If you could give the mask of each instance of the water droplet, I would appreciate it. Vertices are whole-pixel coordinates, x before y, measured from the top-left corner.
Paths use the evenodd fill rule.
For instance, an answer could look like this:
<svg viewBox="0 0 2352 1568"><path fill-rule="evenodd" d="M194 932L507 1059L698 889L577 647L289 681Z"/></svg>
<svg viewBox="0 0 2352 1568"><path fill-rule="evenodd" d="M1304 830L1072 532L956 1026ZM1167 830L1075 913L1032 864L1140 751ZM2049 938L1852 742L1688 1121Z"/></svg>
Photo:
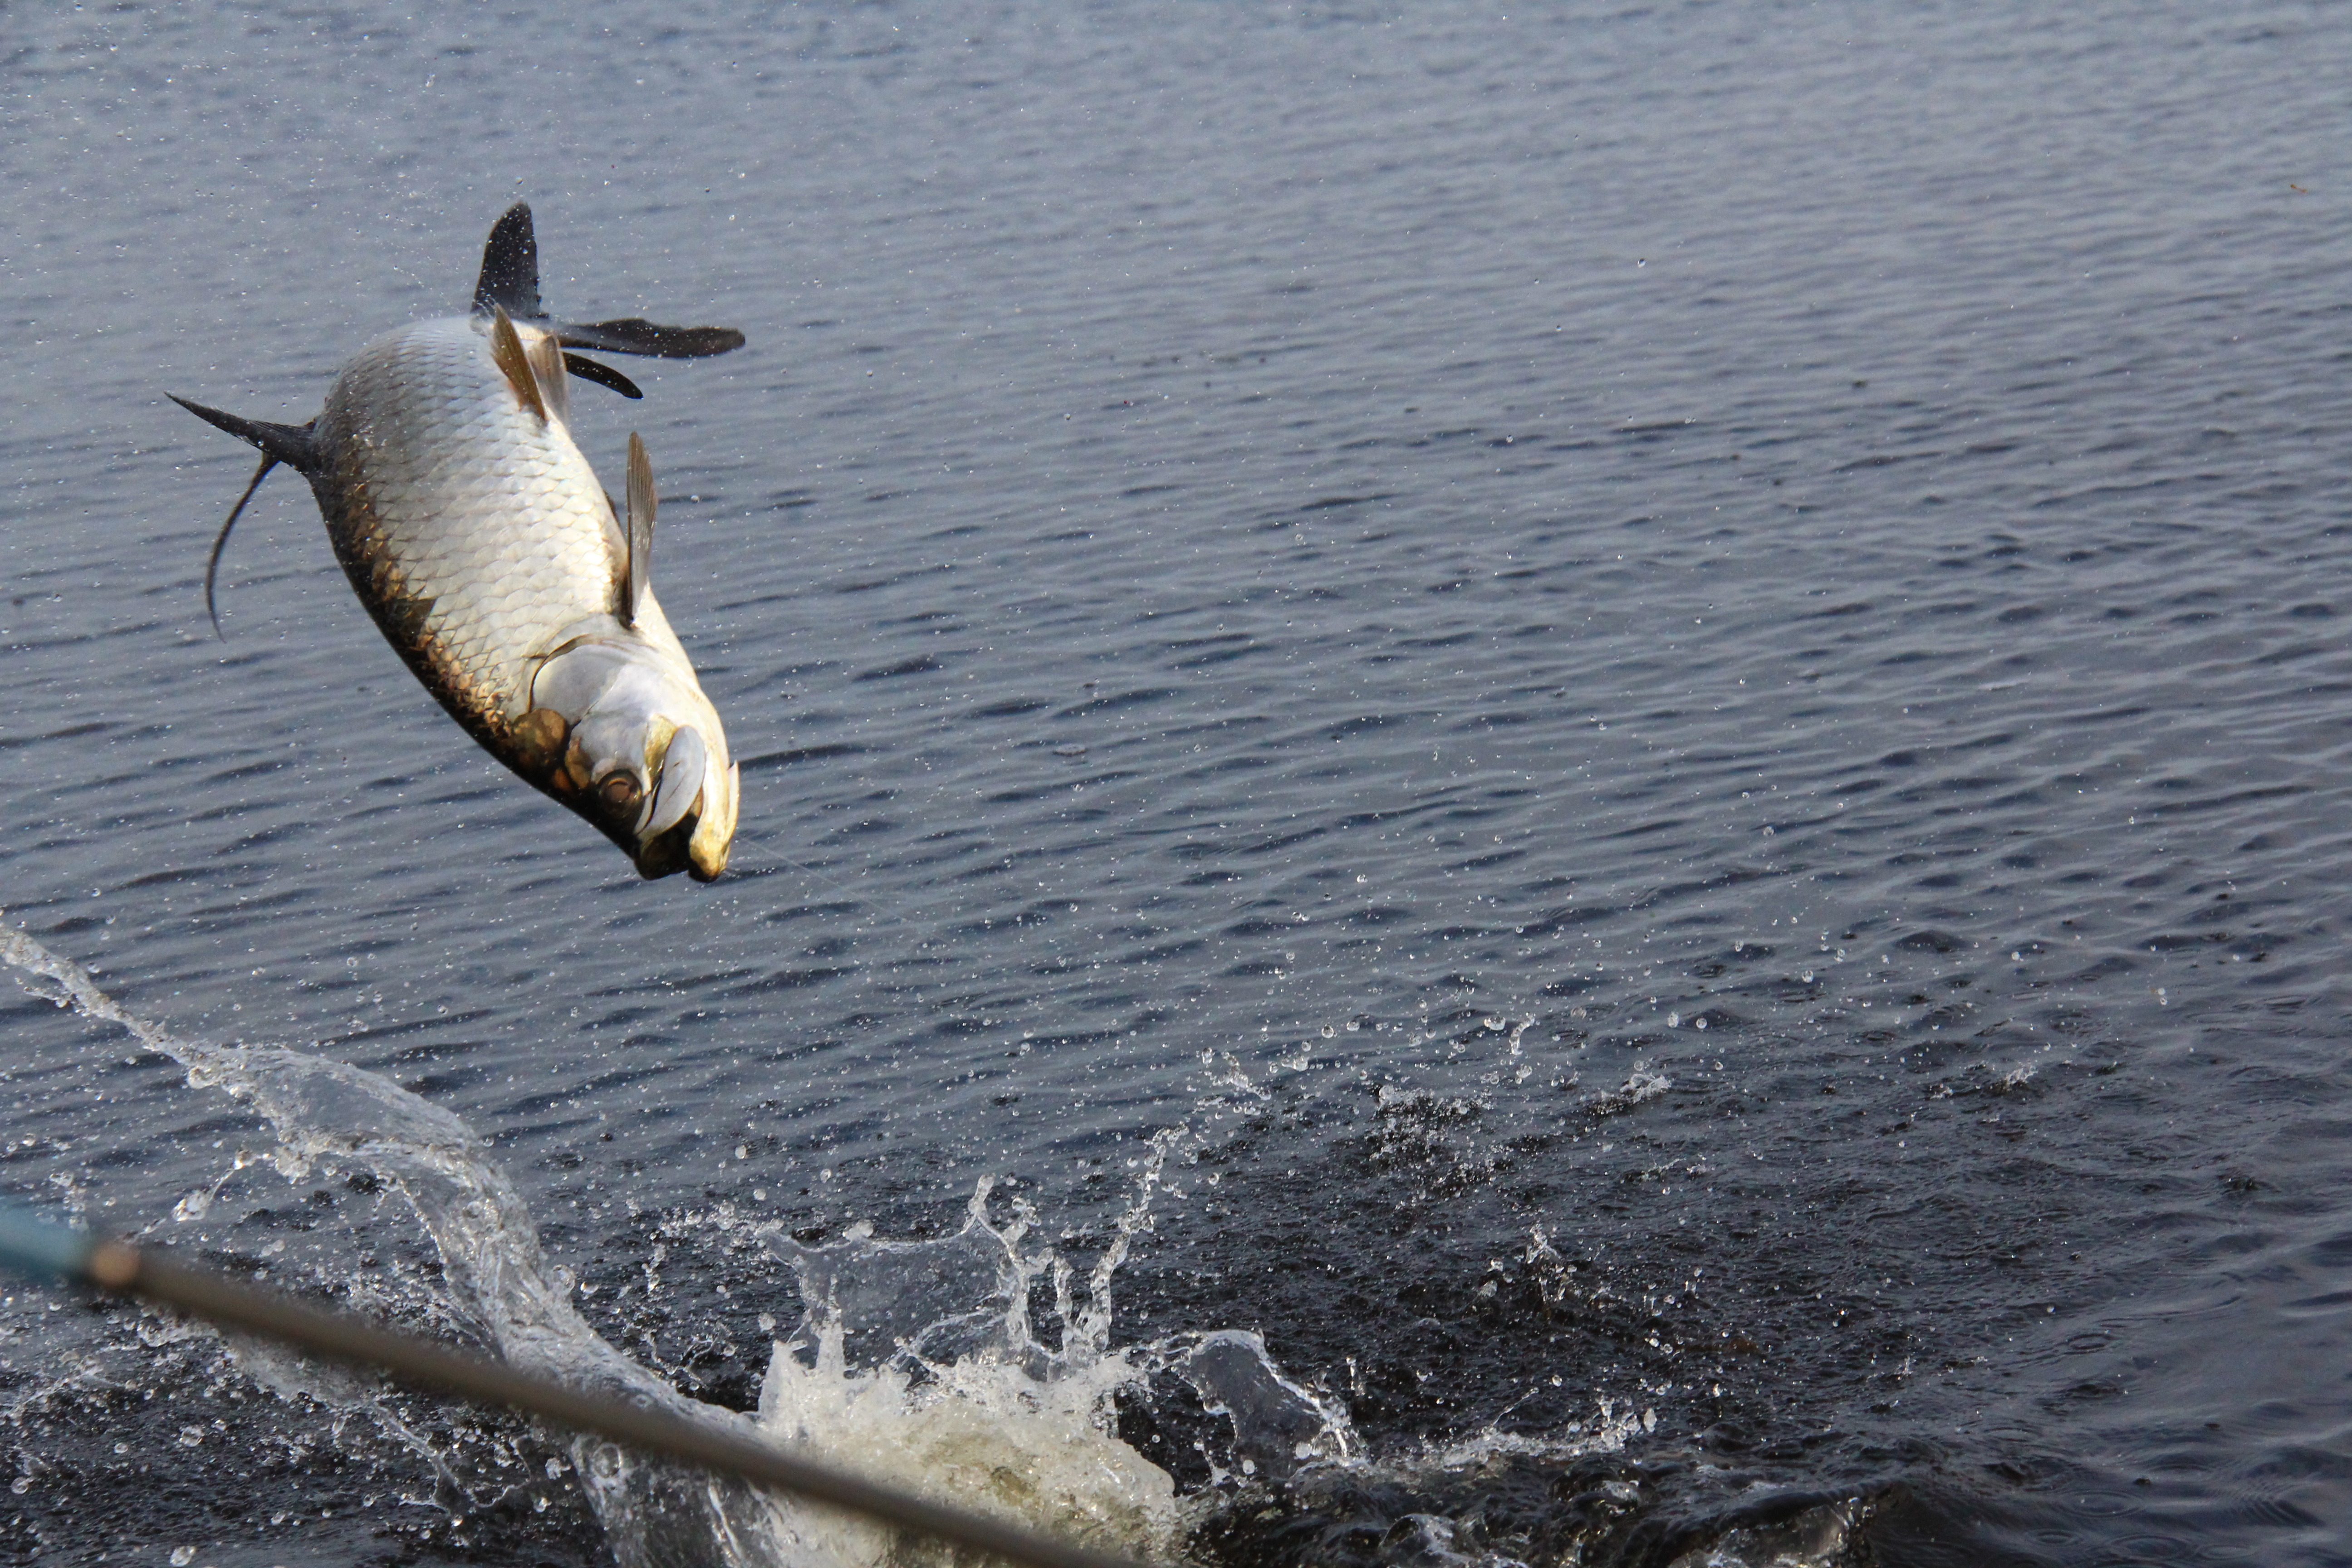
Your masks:
<svg viewBox="0 0 2352 1568"><path fill-rule="evenodd" d="M169 1559L173 1568L185 1568L195 1557L195 1549L188 1546L182 1546L173 1549Z"/></svg>
<svg viewBox="0 0 2352 1568"><path fill-rule="evenodd" d="M1666 1026L1671 1028L1679 1026L1680 1021L1679 1014L1675 1012L1670 1012L1666 1016Z"/></svg>

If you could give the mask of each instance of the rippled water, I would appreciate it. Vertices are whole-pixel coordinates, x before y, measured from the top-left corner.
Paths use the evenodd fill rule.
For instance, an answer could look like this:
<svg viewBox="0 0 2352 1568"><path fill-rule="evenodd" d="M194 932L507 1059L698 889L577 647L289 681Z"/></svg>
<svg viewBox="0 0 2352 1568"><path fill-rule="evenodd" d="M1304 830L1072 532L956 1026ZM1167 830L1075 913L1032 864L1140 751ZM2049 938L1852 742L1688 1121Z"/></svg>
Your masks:
<svg viewBox="0 0 2352 1568"><path fill-rule="evenodd" d="M2352 1218L2336 1192L2352 1117L2337 954L2347 868L2344 366L2347 23L2326 8L1823 6L1603 9L849 6L616 16L125 8L16 16L1 107L10 526L1 537L7 918L175 1039L312 1051L415 1091L481 1139L584 1326L695 1400L750 1408L800 1303L789 1247L956 1233L984 1179L1081 1269L1132 1215L1137 1172L1164 1149L1163 1186L1121 1272L1117 1342L1255 1331L1284 1374L1346 1410L1360 1455L1240 1475L1208 1409L1160 1384L1119 1395L1118 1432L1192 1499L1187 1552L1227 1563L1621 1561L1847 1548L1875 1563L2333 1562L2351 1505ZM745 762L736 876L641 885L605 843L490 764L424 697L354 605L299 484L274 479L230 547L215 643L198 584L248 457L161 395L299 421L367 335L463 304L490 219L530 198L556 310L738 324L752 346L709 363L633 363L644 405L579 394L583 446L605 472L641 429L665 489L662 593ZM0 1552L202 1564L625 1559L560 1454L518 1426L270 1373L158 1321L21 1292L0 1313L15 1471ZM490 1335L441 1237L363 1158L285 1178L270 1127L121 1032L27 998L7 1005L0 1188L447 1331Z"/></svg>

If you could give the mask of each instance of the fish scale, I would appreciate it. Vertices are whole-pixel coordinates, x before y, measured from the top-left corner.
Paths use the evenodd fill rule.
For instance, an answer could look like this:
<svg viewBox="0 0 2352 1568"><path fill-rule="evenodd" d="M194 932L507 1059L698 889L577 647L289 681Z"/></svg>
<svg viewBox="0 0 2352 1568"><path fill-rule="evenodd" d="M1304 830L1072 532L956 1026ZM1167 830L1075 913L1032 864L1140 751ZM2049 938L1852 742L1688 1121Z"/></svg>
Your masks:
<svg viewBox="0 0 2352 1568"><path fill-rule="evenodd" d="M337 478L325 520L339 559L392 641L437 698L469 729L500 738L527 705L530 667L569 626L614 608L613 584L625 574L626 546L603 488L553 412L544 424L520 403L494 360L483 323L461 319L419 323L377 339L362 350L331 387L313 437ZM518 515L532 520L528 531L511 526Z"/></svg>

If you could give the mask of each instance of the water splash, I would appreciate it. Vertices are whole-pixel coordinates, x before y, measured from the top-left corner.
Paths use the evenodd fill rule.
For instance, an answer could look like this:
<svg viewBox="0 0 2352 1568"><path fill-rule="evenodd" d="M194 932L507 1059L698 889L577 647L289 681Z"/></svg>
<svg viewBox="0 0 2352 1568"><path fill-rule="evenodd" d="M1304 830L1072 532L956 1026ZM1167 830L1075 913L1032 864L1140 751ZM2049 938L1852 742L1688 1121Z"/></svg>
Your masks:
<svg viewBox="0 0 2352 1568"><path fill-rule="evenodd" d="M1117 1396L1168 1372L1188 1378L1206 1406L1228 1415L1240 1467L1286 1469L1306 1453L1343 1457L1354 1447L1343 1414L1283 1378L1254 1335L1192 1335L1116 1352L1109 1348L1113 1279L1150 1218L1151 1198L1181 1129L1155 1140L1129 1204L1079 1290L1075 1269L1055 1251L1022 1252L1034 1215L1019 1205L1002 1225L990 1218L991 1183L981 1184L961 1232L938 1242L877 1242L865 1234L828 1247L801 1248L777 1233L770 1242L793 1267L804 1305L800 1325L773 1349L756 1421L688 1398L598 1336L570 1302L570 1279L544 1258L527 1205L464 1121L383 1078L345 1064L275 1047L222 1046L184 1039L120 1006L85 970L17 931L0 929L0 959L40 981L39 993L180 1063L192 1087L220 1091L260 1114L277 1142L265 1158L290 1181L323 1166L357 1166L396 1188L413 1207L440 1258L449 1306L507 1360L604 1393L767 1437L961 1503L1139 1556L1174 1558L1186 1526L1171 1477L1114 1436ZM606 1443L575 1440L575 1468L618 1561L631 1568L691 1563L864 1565L953 1560L949 1552L737 1485L636 1459ZM249 1373L273 1391L300 1391L343 1408L358 1396L351 1378L274 1352L243 1352ZM1031 1296L1050 1286L1056 1343L1042 1343L1031 1323ZM217 1186L183 1199L182 1213L202 1213Z"/></svg>
<svg viewBox="0 0 2352 1568"><path fill-rule="evenodd" d="M770 1225L760 1238L792 1268L802 1301L798 1323L772 1344L755 1416L692 1400L599 1336L572 1306L570 1277L544 1258L526 1203L464 1121L373 1073L296 1051L186 1041L119 1006L83 969L20 932L0 928L0 958L34 979L29 988L180 1063L191 1086L225 1093L266 1119L276 1144L258 1157L291 1181L341 1165L364 1170L404 1196L441 1258L440 1308L510 1361L590 1388L812 1452L911 1489L1150 1561L1176 1562L1203 1543L1289 1556L1319 1517L1353 1540L1368 1519L1386 1519L1363 1562L1495 1568L1533 1560L1518 1541L1488 1539L1486 1497L1511 1479L1602 1463L1651 1434L1654 1417L1602 1402L1598 1420L1536 1436L1491 1431L1382 1460L1367 1456L1340 1401L1284 1373L1256 1333L1216 1330L1113 1347L1113 1288L1137 1238L1148 1229L1165 1166L1192 1136L1180 1127L1154 1140L1108 1244L1083 1273L1050 1246L1029 1249L1037 1215L982 1180L956 1234L926 1242L877 1239L863 1226L828 1246L801 1246ZM600 1441L572 1445L578 1481L622 1568L972 1568L959 1552L728 1482L638 1459ZM1767 1526L1734 1520L1676 1566L1827 1563L1843 1553L1855 1510L1843 1503ZM365 1380L260 1346L233 1352L253 1381L401 1429ZM1193 1442L1208 1479L1184 1496L1167 1470L1118 1436L1121 1413L1181 1405ZM1390 1118L1418 1123L1468 1112L1402 1093L1381 1098ZM1529 1267L1568 1269L1539 1229L1529 1239ZM412 1433L405 1439L456 1487L440 1456ZM1597 1484L1633 1491L1625 1471L1602 1468ZM1574 1524L1552 1544L1573 1554L1586 1533ZM221 1187L186 1196L183 1211L201 1212Z"/></svg>
<svg viewBox="0 0 2352 1568"><path fill-rule="evenodd" d="M216 1090L251 1108L268 1122L278 1145L267 1158L288 1180L299 1180L321 1164L355 1165L396 1188L413 1207L439 1256L449 1305L507 1361L606 1395L659 1406L691 1418L740 1429L741 1417L688 1398L601 1339L570 1303L568 1278L548 1267L526 1204L465 1122L384 1079L340 1062L276 1047L223 1046L182 1038L118 1005L84 969L19 931L0 927L0 960L49 984L37 993L91 1019L122 1027L143 1046L181 1064L191 1087ZM728 1554L721 1546L749 1492L634 1459L609 1443L583 1438L572 1442L574 1461L620 1562L629 1568L677 1562L755 1562ZM257 1374L274 1388L315 1387L331 1405L349 1401L348 1381L278 1354Z"/></svg>
<svg viewBox="0 0 2352 1568"><path fill-rule="evenodd" d="M121 1026L143 1046L181 1064L192 1088L217 1090L251 1108L268 1122L277 1144L267 1159L288 1180L300 1180L320 1164L354 1164L397 1186L415 1210L439 1254L452 1304L509 1361L580 1379L601 1390L699 1409L598 1338L566 1300L566 1287L544 1261L527 1205L466 1123L387 1079L343 1063L276 1047L220 1046L181 1038L119 1006L83 969L17 931L0 929L0 960L51 983L50 999L89 1018ZM182 1209L207 1207L209 1195L183 1200Z"/></svg>
<svg viewBox="0 0 2352 1568"><path fill-rule="evenodd" d="M1156 1560L1175 1557L1181 1528L1172 1477L1113 1436L1116 1396L1139 1376L1126 1357L1108 1350L1109 1279L1130 1227L1104 1257L1085 1309L1073 1305L1068 1265L1054 1255L1024 1256L1020 1247L1034 1217L1023 1205L1000 1226L988 1214L992 1184L981 1183L961 1231L937 1241L889 1242L861 1235L824 1247L804 1247L778 1234L770 1239L796 1272L805 1312L794 1332L774 1344L759 1401L761 1429L929 1496L1052 1528L1088 1545ZM835 1525L824 1555L838 1562L903 1563L915 1544L872 1526ZM1043 1344L1031 1324L1032 1288L1051 1274L1060 1344ZM793 1521L801 1542L819 1521ZM1129 1217L1149 1202L1150 1177Z"/></svg>
<svg viewBox="0 0 2352 1568"><path fill-rule="evenodd" d="M1163 1164L1187 1135L1179 1128L1155 1139L1128 1205L1084 1281L1056 1251L1024 1252L1036 1215L1017 1201L1001 1221L992 1215L992 1182L979 1183L960 1231L939 1240L898 1243L860 1235L823 1247L803 1247L777 1233L769 1244L793 1267L805 1309L798 1328L775 1344L760 1401L761 1426L781 1437L807 1442L916 1490L1034 1521L1048 1504L1053 1526L1088 1544L1153 1559L1173 1558L1195 1522L1228 1502L1236 1483L1286 1477L1307 1464L1346 1464L1361 1451L1343 1405L1286 1377L1255 1332L1183 1333L1114 1350L1110 1343L1115 1277L1149 1218ZM1149 1401L1171 1380L1202 1414L1219 1423L1207 1489L1180 1500L1171 1475L1112 1436L1121 1398ZM869 1531L866 1561L906 1560ZM1044 1324L1034 1321L1038 1299L1048 1299Z"/></svg>

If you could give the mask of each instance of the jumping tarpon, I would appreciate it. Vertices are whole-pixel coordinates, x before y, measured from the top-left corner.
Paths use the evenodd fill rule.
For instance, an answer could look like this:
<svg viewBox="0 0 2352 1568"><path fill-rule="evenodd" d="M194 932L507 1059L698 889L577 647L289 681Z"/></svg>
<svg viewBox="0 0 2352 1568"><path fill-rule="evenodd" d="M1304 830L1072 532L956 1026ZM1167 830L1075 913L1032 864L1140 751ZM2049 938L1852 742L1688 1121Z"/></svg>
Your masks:
<svg viewBox="0 0 2352 1568"><path fill-rule="evenodd" d="M174 397L184 408L261 449L262 464L215 540L205 583L209 612L219 554L238 516L268 472L282 462L309 479L335 552L364 606L419 679L467 731L512 771L604 831L648 879L684 870L705 881L724 870L736 825L739 781L720 721L650 588L655 485L642 441L630 435L625 509L607 495L568 430L567 371L633 398L642 395L624 374L570 349L689 358L727 353L745 342L733 329L663 327L637 318L579 325L548 320L541 310L531 212L518 202L491 230L470 315L413 324L372 341L339 374L318 416L299 426L247 419Z"/></svg>

